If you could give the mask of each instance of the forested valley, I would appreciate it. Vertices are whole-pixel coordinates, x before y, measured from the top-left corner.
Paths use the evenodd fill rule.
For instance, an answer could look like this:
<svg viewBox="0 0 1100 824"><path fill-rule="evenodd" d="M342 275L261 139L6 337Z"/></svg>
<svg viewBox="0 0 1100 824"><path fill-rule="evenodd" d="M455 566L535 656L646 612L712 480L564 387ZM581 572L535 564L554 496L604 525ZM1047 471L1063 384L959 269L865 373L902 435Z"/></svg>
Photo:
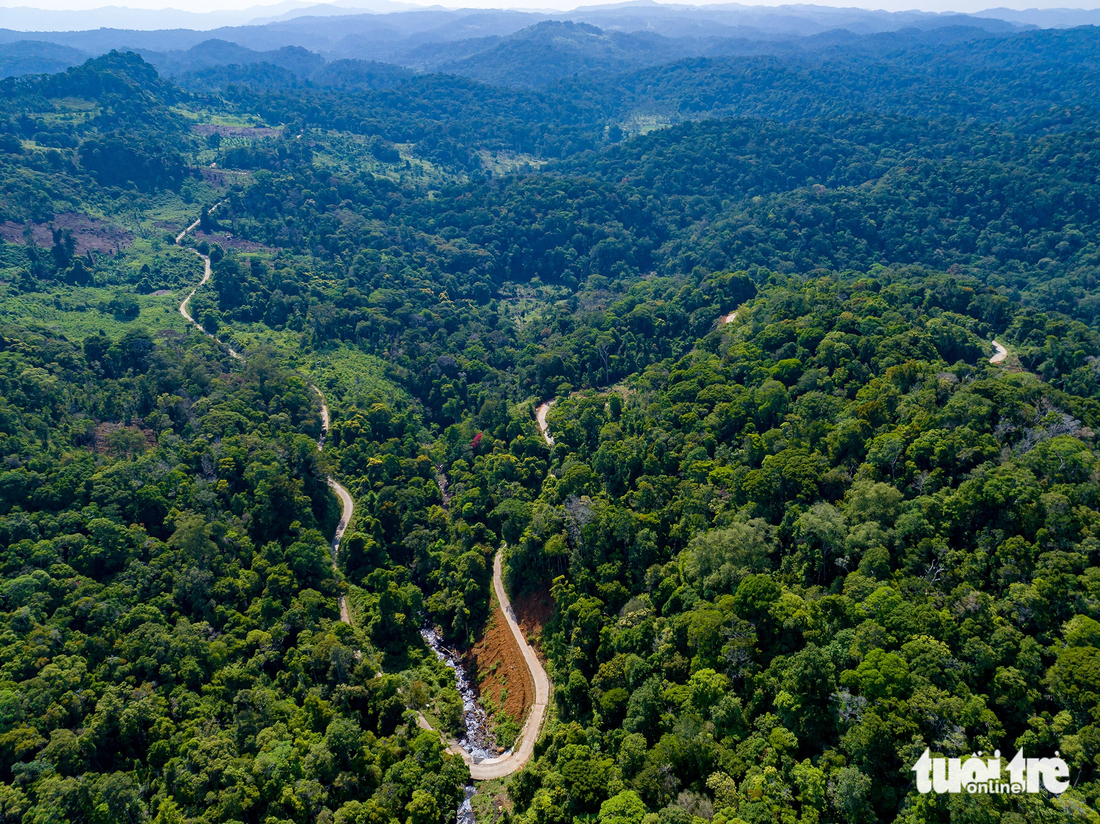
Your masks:
<svg viewBox="0 0 1100 824"><path fill-rule="evenodd" d="M453 821L472 773L448 742L463 735L463 707L452 670L425 644L424 627L460 653L481 640L501 608L491 580L498 551L510 594L550 605L532 640L553 683L547 719L523 769L480 786L479 824L1100 823L1100 124L1097 28L852 39L814 54L692 58L630 72L583 71L528 88L344 59L301 82L267 62L165 79L136 53L113 52L62 73L0 80L0 823L437 824ZM997 750L1066 760L1072 784L1064 793L922 795L910 769L925 750L955 758ZM525 719L487 705L499 742L510 745ZM354 517L343 535L336 482L354 498Z"/></svg>

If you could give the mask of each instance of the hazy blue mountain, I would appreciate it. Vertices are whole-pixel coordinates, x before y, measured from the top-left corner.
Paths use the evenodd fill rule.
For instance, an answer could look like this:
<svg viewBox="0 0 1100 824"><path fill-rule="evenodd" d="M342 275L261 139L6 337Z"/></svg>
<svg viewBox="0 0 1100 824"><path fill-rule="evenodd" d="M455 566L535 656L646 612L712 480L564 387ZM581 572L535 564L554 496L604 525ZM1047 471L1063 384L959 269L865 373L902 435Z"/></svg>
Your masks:
<svg viewBox="0 0 1100 824"><path fill-rule="evenodd" d="M12 74L64 69L86 57L114 51L138 51L162 73L199 88L236 81L275 89L319 74L325 61L348 59L401 66L414 71L452 73L491 84L530 88L566 77L624 72L696 57L819 54L848 49L874 54L915 43L946 44L995 35L1012 35L1028 24L991 17L917 12L889 12L807 6L760 7L731 5L696 7L644 2L588 7L557 14L511 10L420 8L389 13L356 13L342 3L311 7L292 0L267 11L280 12L273 18L254 17L250 24L207 28L217 18L198 15L188 28L141 30L145 17L134 17L133 29L102 27L87 31L26 32L0 28L0 44L8 44L6 70ZM31 42L51 44L67 50L36 49ZM379 80L376 72L363 82L371 88ZM380 8L397 8L397 4L379 0ZM70 19L63 14L50 19L63 22ZM238 67L227 71L210 71L219 67ZM269 68L248 69L263 63Z"/></svg>
<svg viewBox="0 0 1100 824"><path fill-rule="evenodd" d="M585 23L547 21L504 38L492 37L447 44L425 44L398 61L420 71L439 71L458 74L495 85L536 86L564 77L587 73L621 72L704 54L715 45L712 41L700 39L673 39L650 32L609 32Z"/></svg>
<svg viewBox="0 0 1100 824"><path fill-rule="evenodd" d="M320 55L298 46L289 46L266 52L259 52L222 40L212 39L203 42L185 51L164 52L140 51L144 59L156 66L160 74L173 77L217 66L245 66L262 63L281 68L298 77L306 77L323 66L325 62Z"/></svg>
<svg viewBox="0 0 1100 824"><path fill-rule="evenodd" d="M214 65L182 72L173 78L178 84L195 91L211 91L225 88L229 84L246 85L255 89L270 91L293 89L306 83L343 89L382 89L394 86L413 76L413 72L398 66L351 59L341 59L326 63L313 66L305 61L299 62L295 70L293 61L274 63L264 60L242 64ZM279 57L290 51L299 51L294 46L276 52L263 54Z"/></svg>
<svg viewBox="0 0 1100 824"><path fill-rule="evenodd" d="M1034 8L1022 10L999 7L975 13L974 17L993 18L1021 25L1030 25L1042 28L1068 28L1086 25L1100 25L1100 9L1059 8L1043 9Z"/></svg>
<svg viewBox="0 0 1100 824"><path fill-rule="evenodd" d="M259 24L288 19L305 14L317 16L332 14L342 15L368 13L384 13L418 8L410 4L380 0L347 0L332 4L318 4L303 0L285 0L276 4L206 12L195 12L175 8L151 9L112 5L93 9L65 10L44 9L27 6L0 8L0 27L21 31L39 31L54 30L75 31L114 28L130 30L158 30L183 28L201 31L210 31L220 27Z"/></svg>
<svg viewBox="0 0 1100 824"><path fill-rule="evenodd" d="M91 56L87 52L66 46L40 41L21 40L0 45L0 77L20 76L25 74L56 73L83 62Z"/></svg>

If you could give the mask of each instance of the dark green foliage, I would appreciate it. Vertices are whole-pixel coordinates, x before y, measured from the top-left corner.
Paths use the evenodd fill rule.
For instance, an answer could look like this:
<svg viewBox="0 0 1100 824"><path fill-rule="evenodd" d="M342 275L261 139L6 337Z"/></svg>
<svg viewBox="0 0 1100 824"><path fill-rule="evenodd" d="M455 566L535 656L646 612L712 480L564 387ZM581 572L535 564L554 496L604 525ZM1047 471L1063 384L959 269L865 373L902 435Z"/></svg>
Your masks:
<svg viewBox="0 0 1100 824"><path fill-rule="evenodd" d="M1056 746L1075 755L1081 802L1095 796L1095 750L1072 742L1096 740L1095 553L1096 457L1091 431L1100 414L1095 387L1085 399L985 362L978 352L960 361L938 338L967 340L981 331L980 302L972 297L962 313L924 314L949 280L882 271L878 280L773 278L731 327L710 332L686 357L657 364L633 379L617 413L599 396L560 397L550 413L555 455L528 527L509 553L514 582L552 581L558 611L547 637L561 718L525 781L511 788L516 804L534 811L550 805L566 818L590 807L587 786L572 780L576 743L584 743L586 774L602 775L596 750L616 759L596 798L610 811L625 792L675 821L703 804L727 821L779 815L792 799L803 820L948 820L913 792L908 769L924 747L947 752ZM1052 331L1061 321L1020 312L1009 335L1023 344L1033 323ZM1050 339L1088 338L1078 346L1082 365L1099 341L1080 324ZM1005 806L1027 813L1030 801Z"/></svg>
<svg viewBox="0 0 1100 824"><path fill-rule="evenodd" d="M0 746L8 795L34 820L88 820L88 807L121 804L136 818L263 821L267 816L311 823L320 811L372 804L382 821L406 818L405 806L420 798L431 824L456 805L466 770L433 736L407 724L376 674L378 660L366 635L337 621L335 594L339 591L324 535L332 529L330 505L314 442L317 412L303 382L258 353L240 375L227 372L207 342L157 344L142 330L116 341L93 336L80 349L64 339L6 328L2 361L4 473L0 474L0 533L3 537L2 644Z"/></svg>
<svg viewBox="0 0 1100 824"><path fill-rule="evenodd" d="M118 133L106 135L99 140L91 139L82 143L79 157L82 167L91 173L104 185L124 185L128 183L144 189L178 185L184 173L182 159L177 153L161 151L154 147L135 143Z"/></svg>
<svg viewBox="0 0 1100 824"><path fill-rule="evenodd" d="M4 219L26 226L23 245L0 243L0 262L14 306L37 290L65 313L83 286L104 285L95 320L126 322L126 333L63 336L12 326L0 338L0 753L0 815L11 820L442 823L453 815L467 771L406 710L424 710L453 733L461 726L459 697L418 633L429 622L459 648L475 640L489 618L492 557L504 545L511 590L552 593L555 614L540 640L554 679L555 717L511 792L519 824L1021 820L1049 821L1098 804L1098 492L1095 432L1100 425L1097 253L1100 213L1094 104L1095 31L1077 30L1004 37L853 37L819 57L692 60L618 78L577 77L528 92L356 63L326 64L297 51L191 80L224 93L193 95L165 82L139 57L114 53L57 76L5 81L0 112ZM1075 783L1067 796L960 800L918 797L908 769L926 747L951 756L996 749L1066 757ZM190 303L199 324L247 352L240 364L202 335L139 327L174 302L138 314L133 294L198 284L199 257L169 244L197 215L213 274ZM94 208L140 236L133 250L87 253L54 216ZM579 68L615 67L617 37L552 23L534 39L568 35ZM324 479L331 472L355 496L356 512L335 569L328 551L340 510ZM482 67L565 74L569 61L542 68L496 45ZM273 124L193 133L179 110ZM318 397L288 363L310 373L327 395L333 419L321 453ZM549 446L533 420L537 405L552 398ZM215 44L190 56L198 64L238 48ZM1003 366L988 363L994 337L1012 351ZM354 623L339 621L337 595L346 594ZM637 135L645 119L676 125Z"/></svg>

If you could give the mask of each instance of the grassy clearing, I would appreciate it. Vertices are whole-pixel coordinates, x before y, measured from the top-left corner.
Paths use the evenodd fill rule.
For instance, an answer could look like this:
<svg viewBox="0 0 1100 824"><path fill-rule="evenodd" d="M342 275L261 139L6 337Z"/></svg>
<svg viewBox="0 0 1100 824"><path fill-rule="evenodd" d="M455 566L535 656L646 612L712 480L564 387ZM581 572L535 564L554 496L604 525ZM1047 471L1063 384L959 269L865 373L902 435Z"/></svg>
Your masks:
<svg viewBox="0 0 1100 824"><path fill-rule="evenodd" d="M519 172L528 173L536 170L545 165L549 162L529 154L506 151L493 152L488 150L482 150L478 153L483 167L495 175L504 175Z"/></svg>
<svg viewBox="0 0 1100 824"><path fill-rule="evenodd" d="M311 375L326 393L331 407L347 409L354 405L367 410L373 402L383 402L392 405L408 403L409 399L407 393L387 376L388 367L382 359L348 346L339 346L329 351L312 356L312 362L299 364L299 368Z"/></svg>
<svg viewBox="0 0 1100 824"><path fill-rule="evenodd" d="M652 131L674 125L675 121L666 115L640 111L636 111L627 116L619 125L626 137L647 134Z"/></svg>
<svg viewBox="0 0 1100 824"><path fill-rule="evenodd" d="M260 347L275 349L285 355L290 356L299 351L301 343L301 334L290 329L275 330L262 323L252 323L244 324L236 321L225 324L218 333L219 337L232 345L236 349L243 352Z"/></svg>
<svg viewBox="0 0 1100 824"><path fill-rule="evenodd" d="M470 801L478 824L495 824L512 811L513 805L507 794L507 788L515 774L499 779L495 779L479 782L477 786L477 792Z"/></svg>
<svg viewBox="0 0 1100 824"><path fill-rule="evenodd" d="M342 132L328 132L321 137L320 142L314 153L314 165L341 174L365 171L375 176L406 185L434 187L447 183L466 181L466 175L454 172L418 156L414 144L394 144L401 159L395 162L386 162L378 159L372 154L369 137Z"/></svg>
<svg viewBox="0 0 1100 824"><path fill-rule="evenodd" d="M232 127L263 127L268 125L257 115L234 113L223 110L203 107L181 106L172 106L171 111L196 123L204 123Z"/></svg>
<svg viewBox="0 0 1100 824"><path fill-rule="evenodd" d="M500 290L499 307L514 322L520 325L538 323L549 313L554 299L562 294L562 290L558 287L542 284L536 281L527 284L505 283Z"/></svg>
<svg viewBox="0 0 1100 824"><path fill-rule="evenodd" d="M19 293L9 285L0 288L0 322L6 324L43 327L72 340L80 340L101 331L116 339L129 330L143 327L153 334L162 330L186 332L186 324L177 311L178 301L174 295L154 296L135 295L130 292L112 288L80 287L63 287L46 292ZM140 309L137 317L129 319L106 310L107 305L123 294L133 299Z"/></svg>

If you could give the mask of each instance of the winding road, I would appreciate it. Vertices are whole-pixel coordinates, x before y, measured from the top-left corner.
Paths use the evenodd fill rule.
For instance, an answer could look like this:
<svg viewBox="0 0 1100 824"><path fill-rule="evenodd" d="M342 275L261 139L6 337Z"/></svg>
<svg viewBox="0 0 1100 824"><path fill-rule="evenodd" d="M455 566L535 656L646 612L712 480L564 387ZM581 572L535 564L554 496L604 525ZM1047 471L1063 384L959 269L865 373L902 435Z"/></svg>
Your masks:
<svg viewBox="0 0 1100 824"><path fill-rule="evenodd" d="M183 318L205 335L226 348L232 358L243 361L243 357L229 345L218 339L215 335L208 332L198 323L194 319L188 309L188 305L198 290L208 282L212 275L212 265L209 255L204 255L196 249L192 249L192 251L204 261L204 274L201 280L188 294L180 304L179 311ZM175 245L182 247L182 241L186 235L198 227L201 221L201 216L176 236ZM208 212L213 212L223 201L218 201Z"/></svg>
<svg viewBox="0 0 1100 824"><path fill-rule="evenodd" d="M335 491L342 504L342 514L331 543L331 558L334 572L338 571L338 560L340 543L354 513L354 502L349 492L330 475L326 475L327 484ZM243 362L243 356L198 324L188 310L188 304L200 288L208 282L212 274L211 261L209 255L204 255L196 249L192 249L204 262L204 274L202 279L188 294L180 304L179 313L202 333L227 349L231 357ZM330 427L330 416L325 397L317 385L310 385L320 398L322 430L317 443L318 451L322 451ZM344 595L341 594L337 597L341 622L351 625L351 619ZM175 243L182 248L182 241L186 235L198 227L201 221L200 217L176 236ZM208 212L213 212L223 201L218 201Z"/></svg>
<svg viewBox="0 0 1100 824"><path fill-rule="evenodd" d="M998 364L1004 361L1007 357L1008 353L1005 347L994 339L992 343L996 353L989 359L989 363L994 364Z"/></svg>
<svg viewBox="0 0 1100 824"><path fill-rule="evenodd" d="M499 551L494 560L494 588L507 623L522 653L535 685L535 700L521 733L517 746L504 755L475 764L470 755L452 744L451 750L462 756L469 766L472 778L477 781L506 776L521 769L530 759L545 716L550 690L549 678L534 652L527 643L517 623L509 600L504 590L502 576L502 559ZM334 571L338 569L340 544L354 514L354 500L348 491L332 475L326 475L326 481L342 502L342 513L331 543L331 559ZM179 306L179 313L203 334L225 347L234 359L244 361L243 356L198 324L188 310L188 305L198 290L210 280L212 273L210 257L192 249L204 262L204 274L201 280L187 295ZM322 431L317 442L318 451L322 453L330 426L330 414L324 394L317 386L311 384L311 389L319 396ZM341 593L338 597L340 620L349 626L352 622L345 596ZM198 219L178 234L175 243L181 246L185 236L200 225ZM431 729L421 715L422 726ZM545 428L545 411L541 422ZM209 211L217 208L220 202Z"/></svg>
<svg viewBox="0 0 1100 824"><path fill-rule="evenodd" d="M331 558L334 572L338 572L338 561L340 544L354 513L354 500L348 491L331 475L327 475L326 480L328 484L336 493L342 503L342 514L331 543ZM311 385L312 390L319 396L321 404L321 411L322 431L317 443L319 453L323 450L324 445L330 426L330 416L325 397L319 388L315 385ZM340 618L342 622L351 625L350 614L344 594L339 594L338 599Z"/></svg>

